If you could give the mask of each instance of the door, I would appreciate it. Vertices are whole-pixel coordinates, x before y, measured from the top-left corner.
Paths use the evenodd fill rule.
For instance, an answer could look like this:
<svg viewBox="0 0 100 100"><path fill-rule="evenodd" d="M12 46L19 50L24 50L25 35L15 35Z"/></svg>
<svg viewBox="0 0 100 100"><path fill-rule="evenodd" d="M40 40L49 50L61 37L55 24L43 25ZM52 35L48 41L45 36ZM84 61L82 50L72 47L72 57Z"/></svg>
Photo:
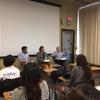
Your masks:
<svg viewBox="0 0 100 100"><path fill-rule="evenodd" d="M61 46L62 52L63 50L66 54L66 57L69 62L69 63L73 63L74 61L74 37L75 31L74 30L70 30L62 29L61 32Z"/></svg>

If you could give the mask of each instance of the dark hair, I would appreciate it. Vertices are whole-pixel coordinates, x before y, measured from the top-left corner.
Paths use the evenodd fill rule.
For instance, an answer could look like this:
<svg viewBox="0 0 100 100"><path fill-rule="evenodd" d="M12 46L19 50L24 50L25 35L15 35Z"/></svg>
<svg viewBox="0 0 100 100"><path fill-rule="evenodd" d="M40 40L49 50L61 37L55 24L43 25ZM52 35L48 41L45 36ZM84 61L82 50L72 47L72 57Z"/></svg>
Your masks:
<svg viewBox="0 0 100 100"><path fill-rule="evenodd" d="M15 57L11 55L8 55L4 57L3 63L5 67L9 67L9 66L13 65L13 64L15 61Z"/></svg>
<svg viewBox="0 0 100 100"><path fill-rule="evenodd" d="M21 49L22 49L23 52L24 50L28 48L25 46L24 45Z"/></svg>
<svg viewBox="0 0 100 100"><path fill-rule="evenodd" d="M40 52L44 47L45 46L40 46L39 49Z"/></svg>
<svg viewBox="0 0 100 100"><path fill-rule="evenodd" d="M82 67L82 69L83 69L86 76L89 76L86 78L90 78L88 79L92 78L91 70L88 62L85 56L86 55L80 54L78 56L77 54L76 61L76 65Z"/></svg>
<svg viewBox="0 0 100 100"><path fill-rule="evenodd" d="M39 82L41 82L41 69L40 71L39 66L35 63L29 62L31 63L26 64L24 67L22 78L23 84L25 86L26 92L26 96L27 100L41 100L41 88L40 90Z"/></svg>
<svg viewBox="0 0 100 100"><path fill-rule="evenodd" d="M86 58L83 54L79 54L78 56L77 54L76 61L77 66L86 67L89 65L89 64Z"/></svg>

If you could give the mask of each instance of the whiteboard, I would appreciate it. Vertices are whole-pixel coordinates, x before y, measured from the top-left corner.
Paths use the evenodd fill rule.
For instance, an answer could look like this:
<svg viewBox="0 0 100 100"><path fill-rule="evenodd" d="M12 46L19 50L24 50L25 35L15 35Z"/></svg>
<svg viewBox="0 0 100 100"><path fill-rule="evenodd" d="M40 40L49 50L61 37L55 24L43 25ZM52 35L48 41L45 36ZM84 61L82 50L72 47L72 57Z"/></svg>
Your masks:
<svg viewBox="0 0 100 100"><path fill-rule="evenodd" d="M26 0L0 0L0 56L4 56L9 54L18 55L19 52L21 52L21 47L23 46L27 46L29 54L34 54L39 51L38 50L38 49L41 45L45 47L45 51L48 53L52 53L55 49L55 47L59 45L59 7L52 6L35 2L30 1Z"/></svg>

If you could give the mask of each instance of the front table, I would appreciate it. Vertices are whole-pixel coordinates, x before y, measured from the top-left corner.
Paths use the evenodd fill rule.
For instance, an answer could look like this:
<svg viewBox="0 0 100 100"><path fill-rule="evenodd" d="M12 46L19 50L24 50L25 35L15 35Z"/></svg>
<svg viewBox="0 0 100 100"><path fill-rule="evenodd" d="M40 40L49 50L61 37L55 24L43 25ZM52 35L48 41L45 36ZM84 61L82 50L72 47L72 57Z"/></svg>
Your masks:
<svg viewBox="0 0 100 100"><path fill-rule="evenodd" d="M56 64L60 64L61 65L64 67L64 64L66 60L66 58L58 58L54 60Z"/></svg>
<svg viewBox="0 0 100 100"><path fill-rule="evenodd" d="M42 65L43 69L51 68L53 66L50 64L50 60L48 59L49 60L44 60L44 62L42 62L41 67Z"/></svg>
<svg viewBox="0 0 100 100"><path fill-rule="evenodd" d="M42 70L47 73L48 75L52 74L50 73L59 69L53 68L47 68Z"/></svg>

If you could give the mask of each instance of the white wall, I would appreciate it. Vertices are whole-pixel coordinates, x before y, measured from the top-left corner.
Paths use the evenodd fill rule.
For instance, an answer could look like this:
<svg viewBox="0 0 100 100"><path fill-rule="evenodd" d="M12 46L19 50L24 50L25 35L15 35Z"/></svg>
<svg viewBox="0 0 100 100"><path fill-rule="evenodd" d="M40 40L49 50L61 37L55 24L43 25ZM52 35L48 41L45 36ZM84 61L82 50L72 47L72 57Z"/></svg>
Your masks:
<svg viewBox="0 0 100 100"><path fill-rule="evenodd" d="M60 45L59 44L59 8L57 7L47 5L34 2L33 2L26 0L0 0L0 56L3 56L9 54L17 55L20 51L20 48L24 45L28 47L28 50L30 54L36 53L38 50L39 46L44 45L48 54L54 51L56 46Z"/></svg>

